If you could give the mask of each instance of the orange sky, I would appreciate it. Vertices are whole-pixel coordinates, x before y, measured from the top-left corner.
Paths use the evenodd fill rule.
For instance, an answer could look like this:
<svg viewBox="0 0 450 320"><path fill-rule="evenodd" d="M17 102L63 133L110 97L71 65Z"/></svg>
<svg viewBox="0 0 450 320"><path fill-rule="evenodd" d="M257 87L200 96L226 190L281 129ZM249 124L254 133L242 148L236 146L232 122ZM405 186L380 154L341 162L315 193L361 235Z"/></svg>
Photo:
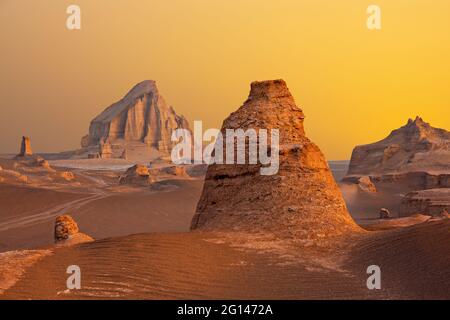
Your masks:
<svg viewBox="0 0 450 320"><path fill-rule="evenodd" d="M420 115L434 126L450 129L450 2L446 0L379 0L373 1L351 0L120 0L0 0L0 152L17 152L21 135L31 135L34 150L39 152L60 151L78 148L81 136L87 133L90 120L110 104L121 98L134 84L145 79L155 79L167 101L190 120L204 120L204 127L220 127L223 119L242 104L247 97L250 81L281 78L286 80L298 104L306 114L307 135L322 148L328 159L348 159L354 145L372 142L380 139L415 115ZM82 9L82 31L66 30L66 7L74 2ZM382 31L370 31L366 28L367 6L374 3L382 8Z"/></svg>

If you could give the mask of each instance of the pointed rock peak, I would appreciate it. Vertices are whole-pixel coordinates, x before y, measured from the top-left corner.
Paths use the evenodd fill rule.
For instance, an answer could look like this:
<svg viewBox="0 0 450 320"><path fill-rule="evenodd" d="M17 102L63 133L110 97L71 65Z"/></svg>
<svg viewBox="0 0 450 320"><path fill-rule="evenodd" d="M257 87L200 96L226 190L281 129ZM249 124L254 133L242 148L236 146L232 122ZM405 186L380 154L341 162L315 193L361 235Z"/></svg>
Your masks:
<svg viewBox="0 0 450 320"><path fill-rule="evenodd" d="M251 84L251 89L249 99L263 99L284 98L293 98L287 86L285 81L281 79L276 80L256 81Z"/></svg>
<svg viewBox="0 0 450 320"><path fill-rule="evenodd" d="M129 91L125 97L126 98L136 98L142 96L146 94L152 94L150 93L158 94L158 89L156 83L156 81L152 80L144 80L136 85Z"/></svg>
<svg viewBox="0 0 450 320"><path fill-rule="evenodd" d="M407 124L403 128L407 129L408 131L412 131L417 132L417 131L421 132L425 132L431 130L432 128L430 124L424 121L421 117L417 116L414 120L410 119L409 119Z"/></svg>
<svg viewBox="0 0 450 320"><path fill-rule="evenodd" d="M22 139L20 151L19 156L29 156L33 155L33 151L32 153L30 138L25 136L23 136Z"/></svg>
<svg viewBox="0 0 450 320"><path fill-rule="evenodd" d="M208 230L241 231L260 233L272 233L280 237L288 237L306 240L341 234L358 229L348 212L345 203L332 175L325 158L319 148L306 137L303 127L304 113L295 104L284 80L252 82L250 96L244 104L223 121L222 132L228 129L237 129L246 130L250 128L256 131L263 129L275 129L279 131L279 153L277 145L273 150L278 153L276 162L279 170L274 175L261 175L262 163L228 164L213 163L208 166L203 191L191 224L192 230ZM249 148L245 147L245 159L249 158Z"/></svg>
<svg viewBox="0 0 450 320"><path fill-rule="evenodd" d="M416 127L429 126L429 123L425 122L421 117L417 116L416 117L414 120L410 118L407 123L407 126L412 126Z"/></svg>
<svg viewBox="0 0 450 320"><path fill-rule="evenodd" d="M102 154L112 154L113 157L121 157L128 144L132 144L151 157L150 152L153 148L159 151L163 154L170 153L175 143L171 141L171 135L173 130L178 129L189 129L189 123L185 118L178 115L173 108L168 105L162 95L160 94L155 81L151 80L146 80L137 84L128 92L126 96L117 102L112 104L91 121L89 131L89 135L82 138L82 148L89 148L97 146L101 148L106 147Z"/></svg>
<svg viewBox="0 0 450 320"><path fill-rule="evenodd" d="M284 80L271 80L251 83L251 89L248 97L244 104L224 121L224 128L275 128L279 128L284 141L293 140L298 141L300 136L304 136L304 130L303 126L304 114L300 107L296 105L295 101L288 88Z"/></svg>

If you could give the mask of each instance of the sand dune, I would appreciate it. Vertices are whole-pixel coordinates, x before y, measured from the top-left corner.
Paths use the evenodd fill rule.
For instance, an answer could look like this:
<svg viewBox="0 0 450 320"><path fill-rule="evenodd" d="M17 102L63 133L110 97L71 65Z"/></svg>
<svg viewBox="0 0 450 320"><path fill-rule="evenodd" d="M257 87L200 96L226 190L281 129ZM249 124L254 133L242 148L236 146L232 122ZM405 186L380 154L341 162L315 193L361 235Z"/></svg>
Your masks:
<svg viewBox="0 0 450 320"><path fill-rule="evenodd" d="M170 184L167 191L155 191L147 189L109 193L73 193L25 187L0 186L0 236L0 252L12 250L37 248L53 244L53 225L55 217L62 214L71 214L78 222L82 231L98 239L106 237L119 236L143 232L177 232L188 231L197 200L201 191L202 181L194 180L192 181L175 181ZM175 197L179 201L172 201Z"/></svg>
<svg viewBox="0 0 450 320"><path fill-rule="evenodd" d="M291 247L291 254L280 249L262 250L265 241L244 247L229 241L230 235L206 233L160 234L137 235L103 240L70 248L59 249L52 255L37 262L21 280L1 298L8 299L88 299L92 298L149 299L374 299L450 299L450 260L448 256L450 245L447 240L450 234L450 221L441 221L390 231L370 233L352 241L353 246L345 246L345 241L336 247L314 248ZM83 287L78 291L67 291L65 286L67 265L78 264L82 269ZM371 291L366 288L367 267L373 264L380 265L382 272L382 290ZM335 269L317 264L318 257L326 255L342 263ZM317 268L311 267L316 262Z"/></svg>
<svg viewBox="0 0 450 320"><path fill-rule="evenodd" d="M450 234L450 220L435 222L429 222L405 228L401 228L394 231L381 232L373 234L370 239L365 240L358 244L352 253L353 258L349 261L350 265L358 265L376 264L381 267L382 273L383 292L388 293L389 298L414 299L450 299L450 244L449 240Z"/></svg>

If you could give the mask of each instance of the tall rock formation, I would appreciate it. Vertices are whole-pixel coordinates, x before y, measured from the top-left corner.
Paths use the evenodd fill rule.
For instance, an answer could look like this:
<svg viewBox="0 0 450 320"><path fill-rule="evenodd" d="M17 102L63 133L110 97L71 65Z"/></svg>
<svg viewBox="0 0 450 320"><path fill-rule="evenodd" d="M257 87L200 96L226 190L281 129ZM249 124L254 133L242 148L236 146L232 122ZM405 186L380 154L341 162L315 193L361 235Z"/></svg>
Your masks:
<svg viewBox="0 0 450 320"><path fill-rule="evenodd" d="M384 175L390 173L421 172L440 173L450 173L450 132L443 129L434 128L424 121L419 116L415 120L409 119L406 125L394 131L386 138L378 142L366 145L357 146L353 151L349 168L348 175Z"/></svg>
<svg viewBox="0 0 450 320"><path fill-rule="evenodd" d="M31 147L31 142L29 137L27 137L23 136L22 139L20 151L21 152L17 155L21 157L32 156L33 154Z"/></svg>
<svg viewBox="0 0 450 320"><path fill-rule="evenodd" d="M279 162L279 172L274 175L260 175L261 164L226 164L213 164L208 166L203 192L191 225L192 230L211 230L261 232L271 232L281 237L290 237L302 239L314 239L332 236L359 229L347 211L346 205L330 171L326 160L319 148L306 137L303 124L304 114L296 105L292 96L283 80L252 82L249 97L245 103L225 120L222 127L222 134L226 137L226 129L279 129L280 139ZM248 158L248 147L245 152Z"/></svg>
<svg viewBox="0 0 450 320"><path fill-rule="evenodd" d="M155 81L147 80L138 84L122 99L107 108L90 122L89 135L82 138L81 144L83 148L87 148L100 145L102 141L109 141L112 148L113 156L119 158L128 145L140 145L155 149L164 154L168 154L171 150L173 146L171 139L172 131L179 128L189 129L188 121L182 116L177 115L173 108L167 104L157 88Z"/></svg>

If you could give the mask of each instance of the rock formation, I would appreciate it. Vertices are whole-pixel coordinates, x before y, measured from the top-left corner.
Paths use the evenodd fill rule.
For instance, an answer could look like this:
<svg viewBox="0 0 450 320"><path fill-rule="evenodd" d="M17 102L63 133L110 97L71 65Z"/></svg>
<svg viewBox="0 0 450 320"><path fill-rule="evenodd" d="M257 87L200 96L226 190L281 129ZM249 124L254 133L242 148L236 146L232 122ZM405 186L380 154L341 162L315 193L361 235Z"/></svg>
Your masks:
<svg viewBox="0 0 450 320"><path fill-rule="evenodd" d="M113 155L111 145L108 139L105 140L107 141L100 141L99 150L99 154L100 158L105 159L109 159L113 157Z"/></svg>
<svg viewBox="0 0 450 320"><path fill-rule="evenodd" d="M127 160L128 159L127 152L126 148L125 148L121 156L121 159Z"/></svg>
<svg viewBox="0 0 450 320"><path fill-rule="evenodd" d="M376 193L377 191L376 186L372 183L371 178L367 176L364 176L358 179L358 185L360 190L364 192L371 193Z"/></svg>
<svg viewBox="0 0 450 320"><path fill-rule="evenodd" d="M24 175L19 172L14 170L4 169L0 171L0 178L1 182L19 183L21 184L25 183L25 184L29 182L28 176Z"/></svg>
<svg viewBox="0 0 450 320"><path fill-rule="evenodd" d="M447 209L443 209L440 214L439 217L446 219L450 219L450 214Z"/></svg>
<svg viewBox="0 0 450 320"><path fill-rule="evenodd" d="M439 216L444 211L450 210L450 188L441 188L439 189L433 189L417 191L408 193L403 199L401 203L400 211L399 216L403 217L410 216L416 214L421 214L435 216Z"/></svg>
<svg viewBox="0 0 450 320"><path fill-rule="evenodd" d="M376 175L392 173L417 172L439 172L450 173L450 132L443 129L438 129L431 126L418 117L415 120L409 119L406 125L394 131L386 138L378 142L366 145L356 147L353 151L349 168L348 175Z"/></svg>
<svg viewBox="0 0 450 320"><path fill-rule="evenodd" d="M22 139L20 151L21 152L17 155L20 157L32 156L33 154L31 147L31 145L30 138L28 137L23 136Z"/></svg>
<svg viewBox="0 0 450 320"><path fill-rule="evenodd" d="M428 172L422 171L424 172L412 172L402 173L394 174L396 173L381 175L375 175L370 177L372 182L376 185L382 185L391 184L402 185L405 190L419 190L439 188L450 188L450 173L438 173ZM349 182L354 182L358 177L347 176L349 177L344 178L344 181Z"/></svg>
<svg viewBox="0 0 450 320"><path fill-rule="evenodd" d="M93 239L89 236L79 232L79 229L77 224L71 216L67 215L63 215L57 217L55 221L54 235L55 243L59 245L72 245L80 243L93 241Z"/></svg>
<svg viewBox="0 0 450 320"><path fill-rule="evenodd" d="M391 215L389 210L385 208L381 208L379 214L379 218L382 219L388 219L392 216Z"/></svg>
<svg viewBox="0 0 450 320"><path fill-rule="evenodd" d="M224 231L271 232L280 237L287 237L308 240L322 238L359 230L349 214L345 203L324 157L319 148L306 137L303 125L304 115L301 109L297 107L292 96L283 80L252 82L249 99L225 120L222 127L222 134L226 137L226 129L279 129L280 140L279 163L279 172L274 175L260 175L261 163L255 164L213 164L208 166L203 192L191 225L192 230L220 230ZM248 158L248 147L245 154Z"/></svg>
<svg viewBox="0 0 450 320"><path fill-rule="evenodd" d="M115 158L120 158L127 146L152 148L157 150L163 154L169 154L173 146L171 139L172 131L178 128L182 128L189 129L188 121L182 116L177 115L173 108L166 104L156 85L155 81L147 80L136 85L124 98L110 106L95 118L91 122L88 135L83 137L81 142L82 148L88 149L100 145L102 141L108 141L111 145L112 153Z"/></svg>
<svg viewBox="0 0 450 320"><path fill-rule="evenodd" d="M119 184L124 185L136 185L140 186L145 185L143 186L148 185L155 181L154 180L154 179L150 174L148 167L144 165L138 164L129 168L119 179Z"/></svg>
<svg viewBox="0 0 450 320"><path fill-rule="evenodd" d="M98 152L96 153L89 153L88 155L88 159L98 159L100 158L100 154Z"/></svg>
<svg viewBox="0 0 450 320"><path fill-rule="evenodd" d="M81 146L82 148L86 148L89 147L90 143L90 136L88 135L86 135L82 137L81 142Z"/></svg>
<svg viewBox="0 0 450 320"><path fill-rule="evenodd" d="M69 182L74 180L75 179L75 175L71 172L69 171L65 171L60 173L60 177L67 181L69 181Z"/></svg>
<svg viewBox="0 0 450 320"><path fill-rule="evenodd" d="M168 166L170 167L165 167L160 170L162 173L179 177L189 177L189 175L186 170L186 167L184 166Z"/></svg>
<svg viewBox="0 0 450 320"><path fill-rule="evenodd" d="M56 242L66 240L71 236L79 232L79 230L78 226L74 220L73 219L73 218L67 215L57 216L55 223L55 240Z"/></svg>
<svg viewBox="0 0 450 320"><path fill-rule="evenodd" d="M45 169L52 170L51 166L50 166L49 162L42 157L40 156L36 156L32 164L35 166L44 168Z"/></svg>

